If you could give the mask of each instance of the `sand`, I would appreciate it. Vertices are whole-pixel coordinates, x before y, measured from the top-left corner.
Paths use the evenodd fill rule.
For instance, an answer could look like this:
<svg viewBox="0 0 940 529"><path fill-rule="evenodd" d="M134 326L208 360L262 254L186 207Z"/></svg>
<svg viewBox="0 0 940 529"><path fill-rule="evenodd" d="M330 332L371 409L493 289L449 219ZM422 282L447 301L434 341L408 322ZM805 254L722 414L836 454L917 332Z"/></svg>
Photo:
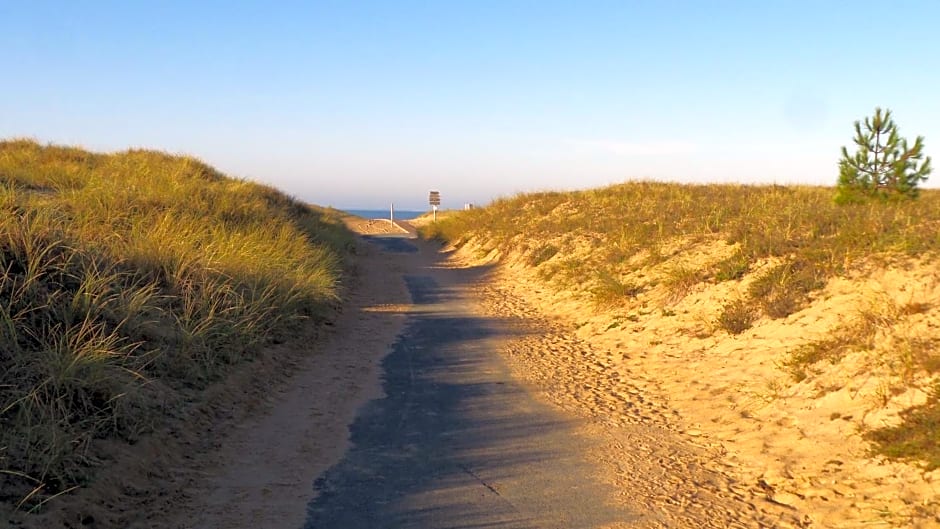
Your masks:
<svg viewBox="0 0 940 529"><path fill-rule="evenodd" d="M519 255L501 255L486 244L470 242L453 255L466 267L497 261L502 265L482 292L491 313L549 321L551 330L536 343L522 344L508 352L517 367L516 374L534 381L548 397L562 407L595 418L610 429L627 423L661 427L701 447L700 469L718 479L699 478L693 491L669 490L664 512L673 517L665 526L678 526L704 493L746 501L759 512L766 503L784 506L799 514L795 520L781 520L776 526L851 527L940 527L940 471L925 472L914 464L891 462L872 455L860 432L867 428L897 423L902 410L923 402L936 377L925 373L907 373L904 386L896 350L904 340L933 339L940 324L940 268L936 262L910 262L889 268L872 267L851 277L833 280L806 308L782 320L760 319L753 328L733 337L714 324L723 304L744 294L748 281L695 285L681 295L655 288L629 306L599 308L581 294L551 289ZM837 365L822 362L812 367L812 375L798 384L782 366L791 351L803 344L826 337L859 318L875 319L879 326L873 350L852 352ZM628 448L598 456L608 459L626 494L643 485L631 477L637 463ZM689 469L672 468L676 452L665 448L663 475L681 475ZM906 305L922 308L922 313L900 317L897 311ZM663 436L641 449L663 448ZM678 263L668 261L651 275ZM684 252L681 259L694 259L695 252Z"/></svg>

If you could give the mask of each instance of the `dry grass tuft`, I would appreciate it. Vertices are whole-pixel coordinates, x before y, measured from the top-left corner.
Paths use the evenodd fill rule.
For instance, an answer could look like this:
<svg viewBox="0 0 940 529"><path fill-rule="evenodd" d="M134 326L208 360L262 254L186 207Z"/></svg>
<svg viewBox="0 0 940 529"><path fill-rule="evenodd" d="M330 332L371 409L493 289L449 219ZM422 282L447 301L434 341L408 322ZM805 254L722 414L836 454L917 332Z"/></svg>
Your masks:
<svg viewBox="0 0 940 529"><path fill-rule="evenodd" d="M751 327L758 317L758 313L751 304L744 300L737 300L726 305L716 320L717 327L726 331L730 334L735 335L740 334Z"/></svg>
<svg viewBox="0 0 940 529"><path fill-rule="evenodd" d="M846 271L846 266L877 254L891 253L912 256L935 253L940 243L934 235L940 227L940 192L926 189L918 201L839 206L833 203L831 188L795 186L689 185L643 182L633 182L600 189L574 192L546 192L501 199L487 207L453 213L423 229L423 235L452 242L465 241L472 235L487 240L504 251L513 249L520 234L562 256L585 250L576 246L589 244L590 261L581 261L578 277L585 283L603 283L603 277L617 277L630 270L632 259L643 256L647 264L661 262L671 257L662 250L681 240L683 248L720 239L737 246L736 252L724 260L706 265L700 270L686 269L675 279L680 291L688 286L686 279L727 281L740 279L764 259L773 258L783 263L760 280L752 293L769 317L784 317L803 306L812 292L823 286L828 278ZM532 259L543 263L547 254L533 253ZM555 281L566 281L565 275L550 274Z"/></svg>

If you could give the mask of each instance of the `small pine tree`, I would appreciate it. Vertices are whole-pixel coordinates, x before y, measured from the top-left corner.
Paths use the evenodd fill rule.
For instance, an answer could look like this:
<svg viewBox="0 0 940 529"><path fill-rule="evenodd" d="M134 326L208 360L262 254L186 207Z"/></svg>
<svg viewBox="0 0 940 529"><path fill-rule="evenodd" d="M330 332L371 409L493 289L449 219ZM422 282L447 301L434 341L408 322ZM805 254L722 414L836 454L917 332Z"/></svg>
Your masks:
<svg viewBox="0 0 940 529"><path fill-rule="evenodd" d="M923 137L918 136L913 147L909 147L906 139L899 137L897 127L891 118L891 111L876 108L874 116L864 120L864 132L860 121L854 122L856 133L854 141L858 148L854 156L850 156L846 148L842 146L842 157L839 163L840 171L836 199L838 203L860 202L870 198L891 199L916 198L918 194L918 184L926 180L931 171L930 157L923 158Z"/></svg>

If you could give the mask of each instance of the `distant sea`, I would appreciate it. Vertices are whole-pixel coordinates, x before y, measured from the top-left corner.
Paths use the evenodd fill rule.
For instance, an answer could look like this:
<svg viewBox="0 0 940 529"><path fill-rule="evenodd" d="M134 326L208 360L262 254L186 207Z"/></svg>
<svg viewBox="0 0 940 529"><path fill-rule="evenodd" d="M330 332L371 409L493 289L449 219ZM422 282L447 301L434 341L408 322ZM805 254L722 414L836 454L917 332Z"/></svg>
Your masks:
<svg viewBox="0 0 940 529"><path fill-rule="evenodd" d="M346 209L345 212L368 219L389 219L389 209L379 210ZM426 213L426 211L400 210L395 209L395 220L408 220L416 218Z"/></svg>

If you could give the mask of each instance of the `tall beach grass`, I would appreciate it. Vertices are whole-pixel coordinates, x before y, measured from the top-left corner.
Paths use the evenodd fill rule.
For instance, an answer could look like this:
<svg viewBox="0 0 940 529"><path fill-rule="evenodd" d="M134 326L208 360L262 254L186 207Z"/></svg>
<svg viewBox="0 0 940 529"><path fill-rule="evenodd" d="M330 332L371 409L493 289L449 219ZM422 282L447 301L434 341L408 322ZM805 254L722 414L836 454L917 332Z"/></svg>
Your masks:
<svg viewBox="0 0 940 529"><path fill-rule="evenodd" d="M593 295L608 300L623 292L618 278L639 265L655 265L702 243L723 242L734 246L735 252L724 260L700 264L696 270L677 266L670 281L680 287L694 281L725 281L740 278L760 262L772 257L779 263L752 286L751 295L758 308L771 317L783 317L800 307L806 294L821 287L827 279L865 261L934 254L940 249L940 192L926 189L919 200L908 202L879 202L841 206L833 203L833 188L800 186L691 185L648 182L633 182L588 191L535 193L497 200L488 207L450 213L438 222L424 227L424 236L441 238L457 245L473 236L503 250L520 249L541 272L561 287L590 283ZM566 256L586 249L590 257L567 263Z"/></svg>
<svg viewBox="0 0 940 529"><path fill-rule="evenodd" d="M31 505L40 497L86 481L93 466L88 447L95 438L133 439L142 433L178 391L197 391L223 376L228 366L252 357L265 342L301 320L324 318L337 299L343 256L351 246L351 236L329 212L311 208L271 188L225 176L196 159L140 149L104 155L70 147L46 146L27 140L0 141L0 499Z"/></svg>

